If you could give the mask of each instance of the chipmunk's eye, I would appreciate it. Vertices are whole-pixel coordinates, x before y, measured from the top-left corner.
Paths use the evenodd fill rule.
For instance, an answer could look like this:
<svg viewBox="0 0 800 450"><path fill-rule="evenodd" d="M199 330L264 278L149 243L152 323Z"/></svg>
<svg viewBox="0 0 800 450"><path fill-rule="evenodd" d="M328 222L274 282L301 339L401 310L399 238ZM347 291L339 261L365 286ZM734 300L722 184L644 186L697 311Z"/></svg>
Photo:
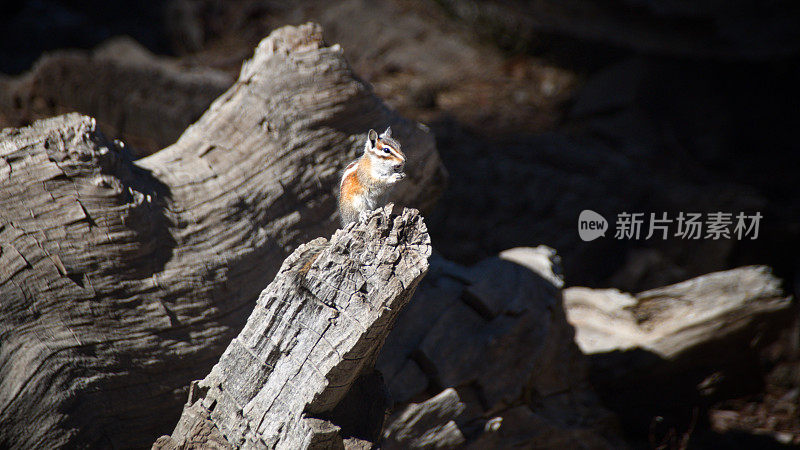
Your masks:
<svg viewBox="0 0 800 450"><path fill-rule="evenodd" d="M390 151L389 147L385 146L383 148L384 153L389 154L390 152Z"/></svg>

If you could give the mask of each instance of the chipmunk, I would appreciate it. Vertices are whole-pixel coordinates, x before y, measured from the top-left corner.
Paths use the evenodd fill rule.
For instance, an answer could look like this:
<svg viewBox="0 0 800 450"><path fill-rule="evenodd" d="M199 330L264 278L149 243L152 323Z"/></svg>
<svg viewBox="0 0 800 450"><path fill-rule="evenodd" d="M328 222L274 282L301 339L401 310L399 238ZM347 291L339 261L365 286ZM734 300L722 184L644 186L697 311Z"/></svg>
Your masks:
<svg viewBox="0 0 800 450"><path fill-rule="evenodd" d="M399 143L391 137L391 129L389 126L384 133L378 136L374 129L369 129L363 155L358 159L350 163L344 170L340 184L339 211L342 227L357 220L364 221L369 212L384 205L389 192L394 185L405 177L403 170L406 158L400 147Z"/></svg>

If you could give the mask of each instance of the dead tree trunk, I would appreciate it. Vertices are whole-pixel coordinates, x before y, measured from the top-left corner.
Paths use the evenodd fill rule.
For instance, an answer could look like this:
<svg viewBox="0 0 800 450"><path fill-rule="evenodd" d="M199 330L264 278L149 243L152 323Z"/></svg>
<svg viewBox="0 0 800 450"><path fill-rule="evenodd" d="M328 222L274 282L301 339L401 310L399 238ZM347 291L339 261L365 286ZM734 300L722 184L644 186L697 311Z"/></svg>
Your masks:
<svg viewBox="0 0 800 450"><path fill-rule="evenodd" d="M122 150L96 131L93 119L72 114L0 133L0 447L51 448L65 445L115 447L149 446L157 436L170 432L179 415L190 381L203 377L242 328L260 292L272 279L285 257L300 243L336 230L335 191L339 171L357 154L366 129L391 125L408 156L408 180L397 193L397 202L425 209L440 190L444 176L431 136L420 126L400 118L371 93L370 88L353 76L338 46L324 46L318 25L280 28L263 41L236 82L176 144L133 165Z"/></svg>
<svg viewBox="0 0 800 450"><path fill-rule="evenodd" d="M233 340L205 380L193 385L192 395L172 436L160 438L155 447L165 448L208 447L211 443L236 448L275 448L342 447L344 438L356 438L377 442L384 416L386 394L380 396L381 378L372 374L376 357L399 312L408 301L427 270L431 247L425 226L416 212L406 209L401 216L393 216L389 206L373 214L367 223L349 227L336 233L329 242L320 238L298 248L286 261L273 282L261 293L256 308L239 336ZM358 379L361 389L349 389ZM362 395L366 386L370 395ZM355 405L368 405L357 410Z"/></svg>

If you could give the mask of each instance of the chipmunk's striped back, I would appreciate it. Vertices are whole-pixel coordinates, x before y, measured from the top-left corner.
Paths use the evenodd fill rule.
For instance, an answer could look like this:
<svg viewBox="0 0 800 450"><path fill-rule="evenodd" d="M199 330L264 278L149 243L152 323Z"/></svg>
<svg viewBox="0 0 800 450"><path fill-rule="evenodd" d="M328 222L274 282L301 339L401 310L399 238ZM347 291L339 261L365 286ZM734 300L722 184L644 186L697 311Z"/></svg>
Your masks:
<svg viewBox="0 0 800 450"><path fill-rule="evenodd" d="M340 184L340 192L339 205L340 217L343 225L354 221L368 212L382 206L389 191L395 183L405 177L403 170L405 162L405 156L401 149L399 142L391 137L391 129L387 128L385 132L379 136L373 129L369 131L365 145L364 154L358 159L350 163L344 170Z"/></svg>

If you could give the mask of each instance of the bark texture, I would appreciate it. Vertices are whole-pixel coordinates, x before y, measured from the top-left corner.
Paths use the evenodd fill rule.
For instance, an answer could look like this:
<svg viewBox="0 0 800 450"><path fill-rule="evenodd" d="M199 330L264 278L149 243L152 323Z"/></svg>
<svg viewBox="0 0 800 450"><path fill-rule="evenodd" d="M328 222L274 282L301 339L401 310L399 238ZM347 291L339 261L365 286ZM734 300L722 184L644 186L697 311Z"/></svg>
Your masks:
<svg viewBox="0 0 800 450"><path fill-rule="evenodd" d="M100 135L93 119L73 114L35 123L29 128L4 130L0 136L0 418L0 447L51 448L63 445L116 447L147 446L175 425L190 381L203 377L242 328L262 288L270 282L284 259L298 244L336 230L335 193L339 171L356 156L367 129L391 125L408 156L407 179L395 192L398 203L429 208L440 190L445 177L431 136L423 127L400 118L371 93L371 88L353 76L338 46L324 46L319 26L311 24L277 30L261 43L235 84L172 146L133 164L126 151Z"/></svg>
<svg viewBox="0 0 800 450"><path fill-rule="evenodd" d="M409 299L427 270L431 247L426 228L417 212L407 209L399 216L391 215L391 205L375 212L365 224L354 223L334 234L330 241L319 238L299 247L285 262L275 279L261 294L255 309L241 333L234 339L209 375L192 387L201 394L192 395L172 436L160 438L155 448L207 447L206 441L220 442L213 434L222 435L232 448L298 448L342 447L344 437L377 441L388 404L383 403L385 397L370 391L368 396L351 385L369 385L377 355L397 316ZM359 397L361 402L378 402L379 407L357 409L357 421L349 421L347 412L339 408L346 396Z"/></svg>

